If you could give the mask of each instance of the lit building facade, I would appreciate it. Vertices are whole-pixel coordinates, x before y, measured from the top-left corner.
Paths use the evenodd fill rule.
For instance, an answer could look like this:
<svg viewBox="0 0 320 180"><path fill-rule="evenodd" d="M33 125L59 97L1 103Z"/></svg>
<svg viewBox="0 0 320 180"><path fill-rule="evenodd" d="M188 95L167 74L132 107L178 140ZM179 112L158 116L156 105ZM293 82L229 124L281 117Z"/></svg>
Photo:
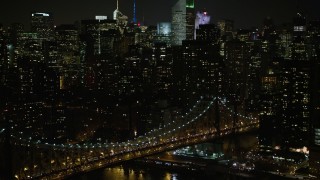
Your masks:
<svg viewBox="0 0 320 180"><path fill-rule="evenodd" d="M117 29L117 24L115 20L82 20L81 23L81 32L83 39L84 42L86 43L87 53L88 56L98 55L108 53L113 47L114 38L114 34Z"/></svg>
<svg viewBox="0 0 320 180"><path fill-rule="evenodd" d="M195 11L195 5L194 0L186 0L186 40L192 40L194 39L195 29L195 18L196 20Z"/></svg>
<svg viewBox="0 0 320 180"><path fill-rule="evenodd" d="M117 0L117 7L115 11L113 13L113 20L117 20L116 21L120 29L120 30L122 34L126 25L127 27L128 21L128 17L121 12L120 13L119 6L119 0Z"/></svg>
<svg viewBox="0 0 320 180"><path fill-rule="evenodd" d="M51 13L40 13L36 12L38 13L32 13L31 16L31 32L36 33L38 34L38 38L48 40L53 38L54 30L54 21L53 14Z"/></svg>
<svg viewBox="0 0 320 180"><path fill-rule="evenodd" d="M177 97L173 97L175 101L185 105L187 107L197 99L193 99L205 94L205 95L209 95L218 96L223 94L223 81L224 83L223 61L219 54L218 46L214 45L209 41L191 40L187 41L183 41L182 47L173 47L172 51L173 65L174 87Z"/></svg>
<svg viewBox="0 0 320 180"><path fill-rule="evenodd" d="M161 22L157 24L157 32L155 36L154 37L154 42L157 43L166 43L168 47L170 44L171 46L172 32L172 27L170 22Z"/></svg>
<svg viewBox="0 0 320 180"><path fill-rule="evenodd" d="M280 98L280 84L281 86L280 77L280 63L283 59L275 59L269 63L265 69L262 75L260 85L261 83L261 89L259 94L260 98L260 114L259 145L260 151L271 152L276 145L279 144L279 140L281 136L281 130L279 127L281 120L278 118ZM275 133L269 133L273 131Z"/></svg>
<svg viewBox="0 0 320 180"><path fill-rule="evenodd" d="M195 24L195 31L198 31L199 27L199 25L202 25L209 24L211 19L211 15L210 17L206 11L200 12L199 11L196 13ZM195 38L196 40L196 35Z"/></svg>
<svg viewBox="0 0 320 180"><path fill-rule="evenodd" d="M281 39L281 35L279 36L273 32L266 33L262 45L262 51L265 57L264 61L270 61L262 78L261 106L260 122L261 126L260 138L259 138L261 149L267 150L271 150L275 148L287 151L297 152L310 145L311 109L312 105L311 101L312 79L312 61L307 50L306 35L306 19L299 13L294 19L292 30L292 40L290 44L290 49L289 58L286 57L284 52L278 51L279 47L284 46L283 42L275 39ZM267 131L271 131L276 132L274 136L270 136Z"/></svg>
<svg viewBox="0 0 320 180"><path fill-rule="evenodd" d="M220 19L217 23L217 25L221 32L221 35L228 35L230 36L231 34L231 37L234 29L234 21L225 19L221 20Z"/></svg>
<svg viewBox="0 0 320 180"><path fill-rule="evenodd" d="M313 72L312 78L311 105L312 103L311 110L311 117L313 130L312 128L311 133L311 140L309 162L311 171L320 174L320 65L319 61L320 55L320 20L314 21L309 22L307 29L308 33L308 41L310 44L309 48L309 52L311 52L310 57L312 60L312 74Z"/></svg>
<svg viewBox="0 0 320 180"><path fill-rule="evenodd" d="M280 126L283 128L282 145L288 148L301 148L305 146L308 147L309 143L310 117L310 108L311 72L311 62L307 54L305 38L306 32L306 19L302 15L298 13L293 22L293 39L291 47L291 58L282 62L282 71L281 80L282 84L281 101L281 109L280 116L283 121Z"/></svg>
<svg viewBox="0 0 320 180"><path fill-rule="evenodd" d="M16 54L19 57L17 58L29 57L30 60L34 62L44 62L43 46L43 42L45 42L40 38L38 37L38 33L22 33L19 39L19 47L20 52Z"/></svg>
<svg viewBox="0 0 320 180"><path fill-rule="evenodd" d="M310 62L308 61L290 60L286 60L281 63L282 68L281 81L280 114L281 123L280 126L282 129L282 138L281 145L285 148L301 148L309 145L310 115L310 81L311 75Z"/></svg>
<svg viewBox="0 0 320 180"><path fill-rule="evenodd" d="M162 23L158 23L157 26L157 34L160 35L164 35L169 36L171 33L171 23L169 22L160 22Z"/></svg>
<svg viewBox="0 0 320 180"><path fill-rule="evenodd" d="M312 172L320 173L320 64L318 60L318 58L313 64L312 73L313 71L312 87L311 104L312 102L311 116L312 124L311 135L310 152L309 160L310 168Z"/></svg>
<svg viewBox="0 0 320 180"><path fill-rule="evenodd" d="M77 28L73 25L59 25L55 30L56 37L57 51L59 57L57 61L57 65L59 66L60 70L60 89L67 89L72 86L79 82L81 77L81 73L78 72L81 71L81 67L80 67L83 62L80 61L80 43L79 34Z"/></svg>
<svg viewBox="0 0 320 180"><path fill-rule="evenodd" d="M2 26L0 23L0 82L3 83L5 82L5 75L6 69L7 69L9 64L8 63L8 55L7 42L7 38L4 31L1 26Z"/></svg>
<svg viewBox="0 0 320 180"><path fill-rule="evenodd" d="M155 90L162 95L163 98L168 98L170 90L171 90L173 84L172 75L172 59L170 60L167 56L168 53L166 43L156 43L153 48L152 51L152 62L154 62L154 72L155 86Z"/></svg>
<svg viewBox="0 0 320 180"><path fill-rule="evenodd" d="M178 0L172 8L172 29L173 35L172 44L175 45L181 45L183 40L192 40L194 37L194 30L195 18L194 5L194 1L192 0Z"/></svg>
<svg viewBox="0 0 320 180"><path fill-rule="evenodd" d="M198 29L199 27L199 25L210 24L211 18L210 14L209 16L208 13L206 11L200 12L198 11L196 14L195 24L195 28Z"/></svg>
<svg viewBox="0 0 320 180"><path fill-rule="evenodd" d="M208 41L212 42L217 44L219 42L220 38L220 31L217 27L216 25L212 24L200 24L198 28L197 30L196 28L196 38L197 40Z"/></svg>
<svg viewBox="0 0 320 180"><path fill-rule="evenodd" d="M247 84L248 74L248 64L250 57L250 51L249 47L245 42L237 40L233 40L235 41L230 41L226 43L225 49L225 53L226 77L226 86L227 84L226 91L227 95L233 95L237 97L239 97L235 99L237 99L241 96L242 100L246 97Z"/></svg>
<svg viewBox="0 0 320 180"><path fill-rule="evenodd" d="M11 57L11 61L13 62L10 62L11 65L16 66L17 62L17 58L20 57L20 53L23 51L21 41L22 34L24 33L24 25L20 23L13 23L8 30L9 35L10 43L12 46L14 53L13 52L13 57Z"/></svg>

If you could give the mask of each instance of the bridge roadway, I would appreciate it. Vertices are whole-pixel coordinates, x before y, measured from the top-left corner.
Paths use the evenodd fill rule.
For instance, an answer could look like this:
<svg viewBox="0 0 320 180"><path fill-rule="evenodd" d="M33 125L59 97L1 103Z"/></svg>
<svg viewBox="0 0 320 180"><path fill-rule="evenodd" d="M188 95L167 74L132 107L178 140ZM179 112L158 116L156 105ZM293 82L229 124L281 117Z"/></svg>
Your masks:
<svg viewBox="0 0 320 180"><path fill-rule="evenodd" d="M121 143L97 144L63 144L61 145L42 143L41 142L30 144L30 142L24 141L16 142L16 145L32 149L23 156L33 156L25 159L26 163L15 172L16 179L29 179L33 178L46 179L61 179L78 173L85 172L104 167L114 164L167 151L194 144L198 144L204 142L227 136L233 133L237 134L246 132L257 129L259 125L259 121L252 116L242 115L228 107L225 102L219 98L214 98L210 101L201 99L181 118L174 121L158 129L152 131L141 137ZM238 122L234 123L235 116L239 117ZM220 111L217 117L217 113L217 109Z"/></svg>

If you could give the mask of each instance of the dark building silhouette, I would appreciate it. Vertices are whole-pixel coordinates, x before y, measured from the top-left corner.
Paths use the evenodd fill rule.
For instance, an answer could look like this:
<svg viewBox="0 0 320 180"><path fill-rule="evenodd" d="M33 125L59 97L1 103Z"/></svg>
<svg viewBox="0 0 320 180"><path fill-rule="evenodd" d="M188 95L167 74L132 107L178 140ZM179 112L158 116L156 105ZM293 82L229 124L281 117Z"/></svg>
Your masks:
<svg viewBox="0 0 320 180"><path fill-rule="evenodd" d="M50 40L54 37L54 21L53 14L51 13L46 13L34 12L36 13L31 13L31 32L36 33L37 33L39 39Z"/></svg>

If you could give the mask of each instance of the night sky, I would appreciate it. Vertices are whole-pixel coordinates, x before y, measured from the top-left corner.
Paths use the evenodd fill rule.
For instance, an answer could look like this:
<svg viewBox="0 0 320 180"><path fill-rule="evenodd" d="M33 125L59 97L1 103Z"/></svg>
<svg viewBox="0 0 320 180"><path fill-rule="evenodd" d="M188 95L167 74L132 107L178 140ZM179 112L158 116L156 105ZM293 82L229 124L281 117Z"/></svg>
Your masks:
<svg viewBox="0 0 320 180"><path fill-rule="evenodd" d="M35 11L42 12L54 12L55 25L73 23L77 20L88 19L92 19L96 15L106 15L110 18L112 18L112 14L116 7L116 0L7 0L1 3L0 19L0 23L8 25L13 22L19 22L23 23L28 27L31 12ZM196 0L196 10L201 10L206 9L213 19L213 24L218 19L226 18L235 20L235 24L237 28L248 28L261 26L264 18L268 16L272 17L277 24L284 22L291 22L294 15L297 9L296 0ZM146 25L154 25L158 22L165 21L170 21L171 13L171 7L175 0L137 0L137 17L139 21L143 21L143 16ZM320 18L320 0L300 0L300 6L309 19L316 19ZM132 18L132 14L133 0L119 0L120 11L129 17L130 21Z"/></svg>

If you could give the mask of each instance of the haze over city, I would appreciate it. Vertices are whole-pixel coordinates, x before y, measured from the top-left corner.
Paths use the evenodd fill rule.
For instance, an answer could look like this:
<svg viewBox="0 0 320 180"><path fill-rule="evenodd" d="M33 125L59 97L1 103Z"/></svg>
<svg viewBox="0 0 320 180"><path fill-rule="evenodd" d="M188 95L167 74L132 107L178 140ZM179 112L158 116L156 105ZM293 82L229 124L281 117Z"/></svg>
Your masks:
<svg viewBox="0 0 320 180"><path fill-rule="evenodd" d="M262 25L262 21L265 17L269 16L275 19L275 23L280 23L291 22L293 17L299 7L309 18L318 18L320 15L318 8L320 6L320 2L316 0L264 0L260 1L252 0L196 0L196 10L205 10L212 15L213 23L220 19L231 19L235 21L235 26L239 28L245 28L258 27ZM55 24L69 24L84 19L88 19L92 18L96 15L105 15L112 17L113 12L116 7L116 0L94 0L88 1L66 0L68 1L60 0L11 0L5 2L5 7L0 13L0 22L7 24L15 22L20 22L29 26L29 14L32 12L53 12L55 17ZM146 25L156 25L157 22L166 22L171 20L171 8L175 1L171 0L161 0L157 1L149 0L137 0L137 17L140 22L144 20ZM133 2L129 0L119 0L120 11L132 19L133 9Z"/></svg>

